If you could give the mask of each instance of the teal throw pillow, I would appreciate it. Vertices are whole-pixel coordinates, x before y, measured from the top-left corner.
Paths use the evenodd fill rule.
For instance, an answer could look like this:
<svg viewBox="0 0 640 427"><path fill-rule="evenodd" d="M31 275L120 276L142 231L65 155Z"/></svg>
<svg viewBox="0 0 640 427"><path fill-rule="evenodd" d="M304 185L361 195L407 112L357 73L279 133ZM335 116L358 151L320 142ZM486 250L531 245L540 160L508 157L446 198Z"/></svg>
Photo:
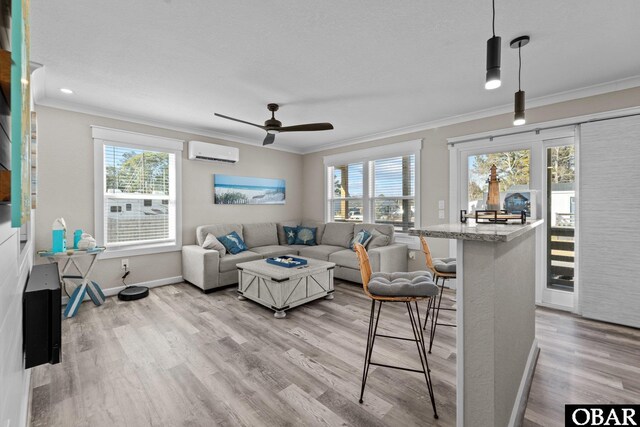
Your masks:
<svg viewBox="0 0 640 427"><path fill-rule="evenodd" d="M241 237L234 231L226 236L217 237L218 241L223 244L228 252L232 254L236 254L247 250L248 249L246 245L243 241Z"/></svg>
<svg viewBox="0 0 640 427"><path fill-rule="evenodd" d="M355 251L355 244L359 243L360 244L364 246L371 240L372 236L368 231L364 230L360 230L360 231L356 233L351 241L350 246L351 249Z"/></svg>
<svg viewBox="0 0 640 427"><path fill-rule="evenodd" d="M286 240L288 245L292 245L295 244L296 239L298 231L298 226L293 227L287 226L283 226L284 232L285 232Z"/></svg>
<svg viewBox="0 0 640 427"><path fill-rule="evenodd" d="M317 245L316 238L317 227L309 227L297 226L297 233L295 241L295 244L302 245L307 245L311 246L313 245Z"/></svg>

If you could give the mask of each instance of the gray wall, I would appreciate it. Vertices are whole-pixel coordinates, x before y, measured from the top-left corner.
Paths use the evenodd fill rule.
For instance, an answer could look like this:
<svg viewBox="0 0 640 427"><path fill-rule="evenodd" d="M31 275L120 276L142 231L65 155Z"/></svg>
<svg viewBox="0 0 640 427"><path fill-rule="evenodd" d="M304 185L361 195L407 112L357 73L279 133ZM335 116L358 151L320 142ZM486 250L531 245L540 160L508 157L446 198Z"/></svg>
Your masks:
<svg viewBox="0 0 640 427"><path fill-rule="evenodd" d="M322 220L324 215L323 206L324 182L323 157L327 155L346 152L410 140L424 139L421 160L421 226L449 222L449 154L447 146L447 138L512 127L513 115L510 113L427 130L350 146L316 152L304 156L304 170L303 213L304 217ZM636 106L640 104L640 87L604 94L527 110L527 123L536 123ZM429 239L429 246L436 257L448 256L448 245L444 239ZM417 252L415 261L410 260L409 269L424 269L424 258ZM438 219L438 200L445 200L446 212L444 220Z"/></svg>
<svg viewBox="0 0 640 427"><path fill-rule="evenodd" d="M210 223L272 221L291 218L300 218L302 214L302 157L296 154L231 142L91 115L38 106L39 154L39 194L36 226L37 232L35 242L37 250L51 248L50 231L53 219L63 216L70 230L80 228L94 235L94 189L93 144L90 125L96 125L186 140L194 140L234 146L240 148L240 162L234 165L187 160L187 143L184 147L182 169L183 223L183 244L193 244L195 240L195 228L199 225ZM213 204L213 177L215 173L273 178L284 178L286 182L287 199L285 205L253 206L225 206ZM138 283L181 276L181 259L180 252L129 257L131 272L127 283ZM121 259L107 259L97 262L94 276L105 289L121 285Z"/></svg>

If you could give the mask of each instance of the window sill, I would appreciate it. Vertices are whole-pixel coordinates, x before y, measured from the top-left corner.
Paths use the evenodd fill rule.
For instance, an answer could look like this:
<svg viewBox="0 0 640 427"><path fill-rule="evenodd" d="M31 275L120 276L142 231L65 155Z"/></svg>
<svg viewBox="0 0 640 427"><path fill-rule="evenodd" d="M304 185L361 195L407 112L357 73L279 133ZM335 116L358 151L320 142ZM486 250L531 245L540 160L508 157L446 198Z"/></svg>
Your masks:
<svg viewBox="0 0 640 427"><path fill-rule="evenodd" d="M105 259L120 258L130 256L148 255L161 253L181 251L181 244L177 243L162 243L164 244L144 245L139 245L127 247L107 247L100 257L100 259Z"/></svg>
<svg viewBox="0 0 640 427"><path fill-rule="evenodd" d="M419 238L416 236L412 236L408 234L404 233L395 233L395 243L407 244L409 250L420 250L421 248Z"/></svg>

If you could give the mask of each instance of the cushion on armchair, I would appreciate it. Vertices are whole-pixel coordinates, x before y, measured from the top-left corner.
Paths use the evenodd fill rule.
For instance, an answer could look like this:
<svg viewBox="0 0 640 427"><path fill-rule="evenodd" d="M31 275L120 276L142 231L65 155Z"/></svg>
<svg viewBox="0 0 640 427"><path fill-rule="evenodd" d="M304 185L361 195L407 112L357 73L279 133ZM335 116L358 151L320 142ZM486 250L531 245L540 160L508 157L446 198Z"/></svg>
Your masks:
<svg viewBox="0 0 640 427"><path fill-rule="evenodd" d="M368 286L369 292L374 295L392 297L430 297L438 294L438 287L434 284L431 273L424 271L387 273L380 272L373 273L370 279Z"/></svg>

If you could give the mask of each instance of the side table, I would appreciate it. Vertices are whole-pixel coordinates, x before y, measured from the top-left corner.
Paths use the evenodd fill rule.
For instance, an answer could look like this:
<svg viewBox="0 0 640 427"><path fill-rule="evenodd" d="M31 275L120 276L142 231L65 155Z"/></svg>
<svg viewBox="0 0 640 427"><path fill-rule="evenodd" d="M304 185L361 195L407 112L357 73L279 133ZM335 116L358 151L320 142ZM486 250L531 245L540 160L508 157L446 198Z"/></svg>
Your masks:
<svg viewBox="0 0 640 427"><path fill-rule="evenodd" d="M58 272L66 293L66 283L65 279L81 279L81 283L73 292L70 296L64 312L65 317L69 318L75 316L85 295L88 294L93 303L98 306L102 305L106 298L99 284L89 278L98 259L100 254L104 252L105 248L101 247L97 247L92 249L84 250L73 249L66 252L56 252L44 251L38 252L39 257L47 258L50 262L58 262L59 265L63 265L62 270ZM91 259L88 268L84 271L77 259L87 257ZM75 275L67 274L68 270L73 265L80 275Z"/></svg>

